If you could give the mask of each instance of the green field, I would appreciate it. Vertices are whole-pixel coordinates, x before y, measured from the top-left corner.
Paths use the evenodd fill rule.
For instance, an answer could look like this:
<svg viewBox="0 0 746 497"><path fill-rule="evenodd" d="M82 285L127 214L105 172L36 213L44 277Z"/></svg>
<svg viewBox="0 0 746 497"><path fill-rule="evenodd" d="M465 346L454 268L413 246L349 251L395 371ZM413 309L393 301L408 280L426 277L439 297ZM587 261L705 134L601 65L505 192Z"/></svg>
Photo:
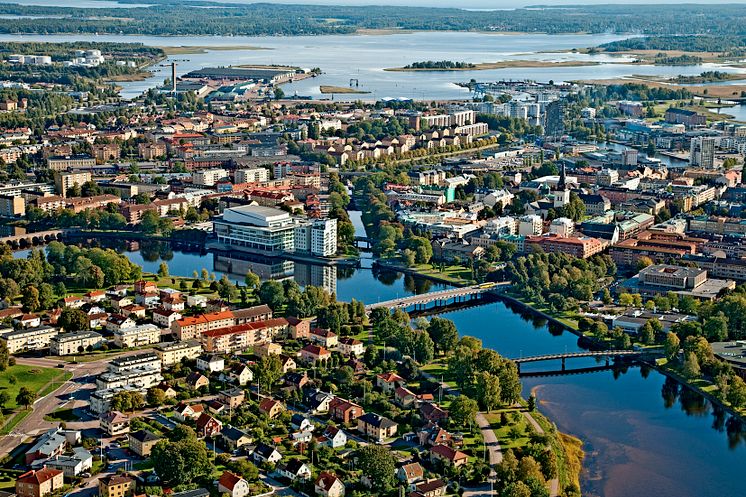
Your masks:
<svg viewBox="0 0 746 497"><path fill-rule="evenodd" d="M37 393L38 397L42 397L50 393L71 377L71 373L65 371L61 369L19 365L15 365L0 373L0 391L7 393L10 399L8 403L4 406L6 410L12 410L18 408L15 399L21 387L24 386ZM15 377L15 384L11 384L11 377Z"/></svg>

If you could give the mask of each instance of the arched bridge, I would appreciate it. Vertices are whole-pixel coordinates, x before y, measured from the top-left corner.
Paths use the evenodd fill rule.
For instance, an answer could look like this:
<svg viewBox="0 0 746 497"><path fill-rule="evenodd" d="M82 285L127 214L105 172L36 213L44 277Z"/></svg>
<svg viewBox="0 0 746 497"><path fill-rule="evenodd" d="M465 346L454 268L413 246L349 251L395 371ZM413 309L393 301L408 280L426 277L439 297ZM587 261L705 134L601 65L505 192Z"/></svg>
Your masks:
<svg viewBox="0 0 746 497"><path fill-rule="evenodd" d="M637 357L641 355L640 351L620 350L609 350L605 351L590 351L550 354L522 357L511 360L517 365L519 372L521 364L525 363L557 360L561 360L562 364L562 370L565 370L565 364L567 359L577 358L594 357L606 358L607 362L610 358L621 357Z"/></svg>
<svg viewBox="0 0 746 497"><path fill-rule="evenodd" d="M465 301L475 297L495 290L502 286L510 285L510 282L502 282L498 283L486 283L464 287L438 291L380 302L373 304L365 305L366 313L378 308L407 308L411 307L424 309L428 304L435 302L436 307L446 305L449 303Z"/></svg>
<svg viewBox="0 0 746 497"><path fill-rule="evenodd" d="M0 243L6 243L13 249L24 249L39 245L43 245L52 241L61 240L64 235L71 230L56 229L54 230L36 232L31 232L23 234L3 237L0 237Z"/></svg>

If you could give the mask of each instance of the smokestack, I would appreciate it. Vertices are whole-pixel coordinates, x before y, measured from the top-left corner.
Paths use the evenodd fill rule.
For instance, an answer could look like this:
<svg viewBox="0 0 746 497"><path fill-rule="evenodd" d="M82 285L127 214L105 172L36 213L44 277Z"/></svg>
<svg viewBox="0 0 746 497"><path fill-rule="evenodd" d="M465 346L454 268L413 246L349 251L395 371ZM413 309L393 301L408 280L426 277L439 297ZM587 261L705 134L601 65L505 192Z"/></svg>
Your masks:
<svg viewBox="0 0 746 497"><path fill-rule="evenodd" d="M171 65L171 69L172 89L172 94L175 98L176 92L176 62L172 62Z"/></svg>

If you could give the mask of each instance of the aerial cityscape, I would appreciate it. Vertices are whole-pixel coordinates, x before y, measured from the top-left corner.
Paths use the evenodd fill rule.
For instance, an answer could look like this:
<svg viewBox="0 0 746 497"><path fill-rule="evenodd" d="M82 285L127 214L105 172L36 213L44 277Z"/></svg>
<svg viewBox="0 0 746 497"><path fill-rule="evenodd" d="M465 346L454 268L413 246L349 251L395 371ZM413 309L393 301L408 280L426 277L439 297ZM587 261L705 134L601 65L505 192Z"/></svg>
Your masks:
<svg viewBox="0 0 746 497"><path fill-rule="evenodd" d="M742 177L746 150L746 4L526 2L476 0L448 7L424 2L181 0L0 0L0 497L442 497L735 497L745 495L739 475L746 457L746 186Z"/></svg>

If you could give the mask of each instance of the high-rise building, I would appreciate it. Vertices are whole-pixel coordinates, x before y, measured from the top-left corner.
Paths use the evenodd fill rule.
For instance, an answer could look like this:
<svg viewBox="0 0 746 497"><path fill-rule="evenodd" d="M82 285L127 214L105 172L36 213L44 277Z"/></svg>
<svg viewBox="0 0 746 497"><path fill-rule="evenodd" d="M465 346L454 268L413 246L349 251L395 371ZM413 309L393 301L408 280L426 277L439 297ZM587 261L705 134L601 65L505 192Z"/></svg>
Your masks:
<svg viewBox="0 0 746 497"><path fill-rule="evenodd" d="M709 169L714 168L715 142L715 138L711 137L696 137L691 140L690 155L690 165Z"/></svg>
<svg viewBox="0 0 746 497"><path fill-rule="evenodd" d="M561 137L564 133L564 105L561 99L548 103L546 107L544 130L545 137Z"/></svg>

